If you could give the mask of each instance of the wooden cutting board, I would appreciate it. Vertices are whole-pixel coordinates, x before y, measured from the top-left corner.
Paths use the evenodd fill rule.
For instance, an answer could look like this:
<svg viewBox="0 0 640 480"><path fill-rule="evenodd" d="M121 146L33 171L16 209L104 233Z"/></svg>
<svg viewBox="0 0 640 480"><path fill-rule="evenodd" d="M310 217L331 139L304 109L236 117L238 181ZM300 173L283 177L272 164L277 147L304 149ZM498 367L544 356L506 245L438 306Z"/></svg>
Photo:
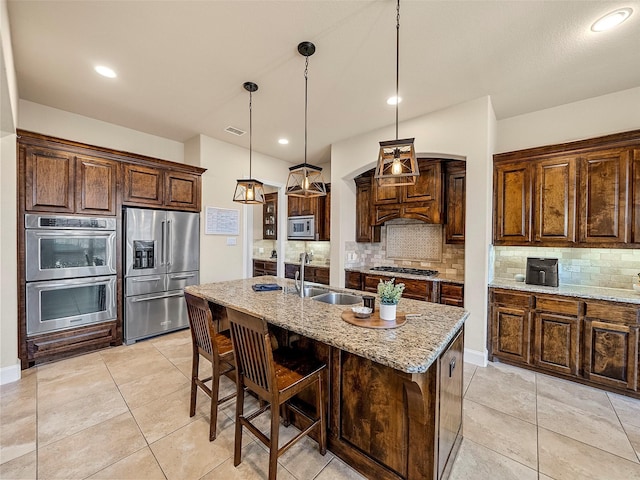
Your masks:
<svg viewBox="0 0 640 480"><path fill-rule="evenodd" d="M342 312L341 317L345 321L354 325L367 328L382 329L388 329L400 327L406 323L406 317L404 312L396 312L396 320L390 321L382 320L379 315L379 309L372 313L370 317L366 318L357 318L352 310L349 309Z"/></svg>

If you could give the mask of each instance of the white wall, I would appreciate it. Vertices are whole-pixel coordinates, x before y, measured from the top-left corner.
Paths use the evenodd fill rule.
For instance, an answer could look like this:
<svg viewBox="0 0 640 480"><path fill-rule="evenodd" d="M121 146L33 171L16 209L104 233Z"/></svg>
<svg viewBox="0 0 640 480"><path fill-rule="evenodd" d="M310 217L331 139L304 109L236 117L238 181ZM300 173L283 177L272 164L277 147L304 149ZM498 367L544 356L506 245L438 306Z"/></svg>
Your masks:
<svg viewBox="0 0 640 480"><path fill-rule="evenodd" d="M199 155L199 159L185 158L188 163L196 164L208 170L202 175L202 201L203 211L201 221L201 229L204 233L206 206L238 210L240 219L239 236L217 235L201 235L201 258L200 281L204 283L242 278L246 277L250 272L252 241L245 242L245 231L252 222L250 212L254 207L232 202L237 178L247 178L249 167L249 153L247 149L223 142L200 134L186 143L186 151L188 155ZM266 184L279 186L286 182L289 164L281 160L253 152L252 159L252 175ZM236 238L237 245L227 245L227 238ZM192 144L197 143L197 147Z"/></svg>
<svg viewBox="0 0 640 480"><path fill-rule="evenodd" d="M446 157L464 157L467 161L467 195L465 265L465 308L471 313L466 327L465 346L467 350L467 359L482 364L486 356L486 324L488 268L491 233L492 153L494 148L495 118L489 97L485 97L401 123L400 130L402 137L415 137L415 151L424 154L434 154ZM331 284L344 286L344 260L345 242L355 241L355 185L352 178L375 166L380 142L394 137L394 125L383 129L371 132L334 144L331 153L332 173L331 177L332 193Z"/></svg>
<svg viewBox="0 0 640 480"><path fill-rule="evenodd" d="M640 87L555 107L498 121L498 131L496 153L506 152L528 148L586 139L640 128Z"/></svg>

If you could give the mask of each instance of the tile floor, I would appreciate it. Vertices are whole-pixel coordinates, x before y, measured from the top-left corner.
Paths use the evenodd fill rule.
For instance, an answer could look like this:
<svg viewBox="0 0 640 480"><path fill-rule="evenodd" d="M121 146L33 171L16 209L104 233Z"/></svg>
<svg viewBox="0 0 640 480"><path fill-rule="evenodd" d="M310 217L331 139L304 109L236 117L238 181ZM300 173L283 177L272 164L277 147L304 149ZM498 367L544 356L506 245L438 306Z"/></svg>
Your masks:
<svg viewBox="0 0 640 480"><path fill-rule="evenodd" d="M238 468L233 468L233 400L220 409L217 440L208 442L207 397L200 395L196 417L188 417L190 357L191 350L188 330L127 346L117 347L24 371L22 380L0 387L0 479L146 479L193 480L266 479L268 458L266 448L249 434L244 435L243 461ZM528 480L640 479L640 401L497 363L483 369L465 364L464 440L451 473L451 479L495 480L508 479ZM306 438L279 459L279 480L332 480L364 478L329 452L323 458L312 441ZM282 428L281 441L286 441L295 430ZM234 388L230 381L224 388Z"/></svg>

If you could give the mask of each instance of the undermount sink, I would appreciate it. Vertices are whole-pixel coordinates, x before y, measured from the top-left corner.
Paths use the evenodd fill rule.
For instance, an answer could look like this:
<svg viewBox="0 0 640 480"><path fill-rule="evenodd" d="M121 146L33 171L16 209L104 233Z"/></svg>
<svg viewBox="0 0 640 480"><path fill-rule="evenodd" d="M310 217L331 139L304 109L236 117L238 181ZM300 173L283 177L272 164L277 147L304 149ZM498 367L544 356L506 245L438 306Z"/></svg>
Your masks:
<svg viewBox="0 0 640 480"><path fill-rule="evenodd" d="M313 300L329 304L346 305L352 305L357 304L362 302L362 297L358 295L350 294L346 293L330 292L325 293L311 298Z"/></svg>
<svg viewBox="0 0 640 480"><path fill-rule="evenodd" d="M323 294L329 293L329 289L321 287L311 286L305 286L303 291L304 293L304 297L314 297Z"/></svg>

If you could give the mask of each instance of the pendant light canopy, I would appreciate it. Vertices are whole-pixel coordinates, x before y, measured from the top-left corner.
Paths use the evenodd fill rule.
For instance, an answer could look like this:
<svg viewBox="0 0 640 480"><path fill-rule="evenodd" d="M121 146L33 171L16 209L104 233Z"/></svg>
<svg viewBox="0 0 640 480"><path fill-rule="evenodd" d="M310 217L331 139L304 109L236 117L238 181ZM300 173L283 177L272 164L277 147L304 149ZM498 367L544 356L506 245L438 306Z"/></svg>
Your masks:
<svg viewBox="0 0 640 480"><path fill-rule="evenodd" d="M377 165L375 175L379 186L383 187L390 186L414 185L419 175L419 171L414 148L414 138L402 139L398 139L398 103L396 100L395 107L395 140L379 142L380 147ZM397 0L396 30L396 99L398 98L399 90L399 52L400 10L400 0Z"/></svg>
<svg viewBox="0 0 640 480"><path fill-rule="evenodd" d="M307 163L307 125L308 95L308 69L309 57L315 53L315 46L312 42L305 41L298 44L298 52L306 58L304 75L305 79L305 116L304 163L291 167L285 191L287 195L302 197L317 197L326 195L326 189L322 175L322 168Z"/></svg>
<svg viewBox="0 0 640 480"><path fill-rule="evenodd" d="M242 85L249 93L249 112L250 116L249 131L250 138L249 159L249 179L238 179L236 188L234 194L233 201L246 204L265 204L263 183L252 178L251 172L252 156L252 93L258 90L257 84L250 82L246 82Z"/></svg>

